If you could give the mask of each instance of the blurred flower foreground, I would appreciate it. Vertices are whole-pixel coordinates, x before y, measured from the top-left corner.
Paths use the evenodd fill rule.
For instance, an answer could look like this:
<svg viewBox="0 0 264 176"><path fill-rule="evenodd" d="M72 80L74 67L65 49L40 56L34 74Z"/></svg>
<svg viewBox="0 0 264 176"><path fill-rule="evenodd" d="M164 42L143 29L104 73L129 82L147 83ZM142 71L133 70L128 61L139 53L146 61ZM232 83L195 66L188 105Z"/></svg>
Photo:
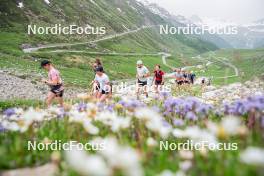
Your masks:
<svg viewBox="0 0 264 176"><path fill-rule="evenodd" d="M54 106L48 109L44 109L37 107L29 107L25 109L17 107L7 109L1 114L0 119L1 144L0 151L1 160L0 165L3 170L10 170L18 168L33 168L49 163L56 167L53 174L64 175L110 176L117 175L133 176L152 175L168 176L201 175L264 175L264 99L263 82L247 82L243 84L238 83L222 87L208 87L202 94L195 96L177 96L162 92L158 95L152 97L145 101L138 101L131 95L116 96L110 101L106 103L99 103L87 94L79 94L76 100L72 100L66 104L64 109ZM61 150L57 147L72 141L79 144L74 146L69 150ZM189 147L192 146L200 144L199 150ZM33 150L34 140L37 144L37 148ZM33 146L28 150L29 140ZM56 151L51 147L56 142ZM42 149L44 145L50 147L46 150ZM37 175L45 175L44 171ZM210 145L200 145L205 142Z"/></svg>

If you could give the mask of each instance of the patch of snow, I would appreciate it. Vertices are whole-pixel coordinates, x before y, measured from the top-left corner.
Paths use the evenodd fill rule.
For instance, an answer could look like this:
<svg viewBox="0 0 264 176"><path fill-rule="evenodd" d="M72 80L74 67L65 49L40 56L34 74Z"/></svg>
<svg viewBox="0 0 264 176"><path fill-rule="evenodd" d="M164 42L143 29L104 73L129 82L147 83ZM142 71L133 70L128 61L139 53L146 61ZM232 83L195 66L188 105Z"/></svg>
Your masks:
<svg viewBox="0 0 264 176"><path fill-rule="evenodd" d="M180 15L176 15L175 18L176 18L178 22L185 24L192 24L192 22L184 17L185 16Z"/></svg>
<svg viewBox="0 0 264 176"><path fill-rule="evenodd" d="M133 9L133 10L137 12L138 11L135 7L131 5L129 1L127 1L128 6Z"/></svg>
<svg viewBox="0 0 264 176"><path fill-rule="evenodd" d="M121 13L123 11L119 8L116 9Z"/></svg>
<svg viewBox="0 0 264 176"><path fill-rule="evenodd" d="M24 7L23 2L19 2L17 7L22 8Z"/></svg>
<svg viewBox="0 0 264 176"><path fill-rule="evenodd" d="M137 12L138 11L135 7L131 6L130 6L133 10Z"/></svg>
<svg viewBox="0 0 264 176"><path fill-rule="evenodd" d="M153 13L162 17L168 18L169 16L166 14L162 13L159 9L152 7L149 6L149 8L151 11Z"/></svg>
<svg viewBox="0 0 264 176"><path fill-rule="evenodd" d="M147 6L151 3L146 0L136 0L138 5L141 5L141 3L145 6Z"/></svg>
<svg viewBox="0 0 264 176"><path fill-rule="evenodd" d="M131 30L129 29L124 25L122 25L127 31Z"/></svg>
<svg viewBox="0 0 264 176"><path fill-rule="evenodd" d="M202 17L201 20L202 18L202 22L201 22L203 26L204 25L206 25L212 28L216 28L215 27L219 28L223 28L231 26L238 26L238 24L232 21L225 20L218 18L214 18ZM201 24L198 24L196 25L201 25Z"/></svg>
<svg viewBox="0 0 264 176"><path fill-rule="evenodd" d="M93 1L95 0L90 0L90 2L97 6L98 6L96 2Z"/></svg>
<svg viewBox="0 0 264 176"><path fill-rule="evenodd" d="M50 3L50 1L48 0L44 0L45 3L49 5Z"/></svg>

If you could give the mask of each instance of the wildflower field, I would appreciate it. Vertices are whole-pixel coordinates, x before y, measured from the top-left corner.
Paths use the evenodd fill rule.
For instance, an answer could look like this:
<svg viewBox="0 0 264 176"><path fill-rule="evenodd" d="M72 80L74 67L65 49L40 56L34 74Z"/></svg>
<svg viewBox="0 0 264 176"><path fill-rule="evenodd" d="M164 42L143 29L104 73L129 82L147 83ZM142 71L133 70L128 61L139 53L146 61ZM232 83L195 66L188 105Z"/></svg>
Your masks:
<svg viewBox="0 0 264 176"><path fill-rule="evenodd" d="M164 176L179 175L264 175L264 144L263 140L264 120L264 96L258 92L247 97L229 100L227 87L223 96L216 94L214 99L225 99L224 103L212 102L193 96L176 97L168 93L161 93L147 102L137 100L132 97L124 96L116 96L110 101L105 104L96 102L93 98L86 94L79 94L77 99L68 102L64 110L55 106L48 109L44 109L37 105L26 108L8 108L1 113L0 130L0 167L5 170L20 168L42 166L48 163L52 165L55 169L54 173L58 175L94 175L98 176L119 175L137 176L144 175L160 175Z"/></svg>

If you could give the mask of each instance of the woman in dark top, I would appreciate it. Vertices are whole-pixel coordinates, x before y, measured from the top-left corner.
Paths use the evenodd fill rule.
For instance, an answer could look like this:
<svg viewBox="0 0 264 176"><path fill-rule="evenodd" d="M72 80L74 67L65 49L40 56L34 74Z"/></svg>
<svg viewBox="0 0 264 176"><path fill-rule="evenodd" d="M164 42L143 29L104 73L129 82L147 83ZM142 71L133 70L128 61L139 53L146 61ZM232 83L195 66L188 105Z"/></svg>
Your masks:
<svg viewBox="0 0 264 176"><path fill-rule="evenodd" d="M158 93L160 89L161 86L164 85L164 75L165 73L159 68L161 68L160 65L156 65L155 67L153 81L155 84L155 89L156 93Z"/></svg>

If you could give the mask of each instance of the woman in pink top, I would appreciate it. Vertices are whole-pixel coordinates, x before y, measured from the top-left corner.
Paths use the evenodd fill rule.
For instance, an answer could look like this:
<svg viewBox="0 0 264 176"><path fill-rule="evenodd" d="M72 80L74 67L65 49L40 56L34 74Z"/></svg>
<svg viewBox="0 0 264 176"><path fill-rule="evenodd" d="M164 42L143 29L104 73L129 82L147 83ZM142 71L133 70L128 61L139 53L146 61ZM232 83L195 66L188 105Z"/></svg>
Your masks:
<svg viewBox="0 0 264 176"><path fill-rule="evenodd" d="M62 80L60 76L60 72L54 68L54 67L50 61L45 60L41 62L41 68L43 68L48 71L48 80L42 80L42 82L46 84L50 87L50 91L48 94L46 101L47 106L49 107L51 104L53 100L53 99L57 98L61 107L63 107L63 97L64 89Z"/></svg>

